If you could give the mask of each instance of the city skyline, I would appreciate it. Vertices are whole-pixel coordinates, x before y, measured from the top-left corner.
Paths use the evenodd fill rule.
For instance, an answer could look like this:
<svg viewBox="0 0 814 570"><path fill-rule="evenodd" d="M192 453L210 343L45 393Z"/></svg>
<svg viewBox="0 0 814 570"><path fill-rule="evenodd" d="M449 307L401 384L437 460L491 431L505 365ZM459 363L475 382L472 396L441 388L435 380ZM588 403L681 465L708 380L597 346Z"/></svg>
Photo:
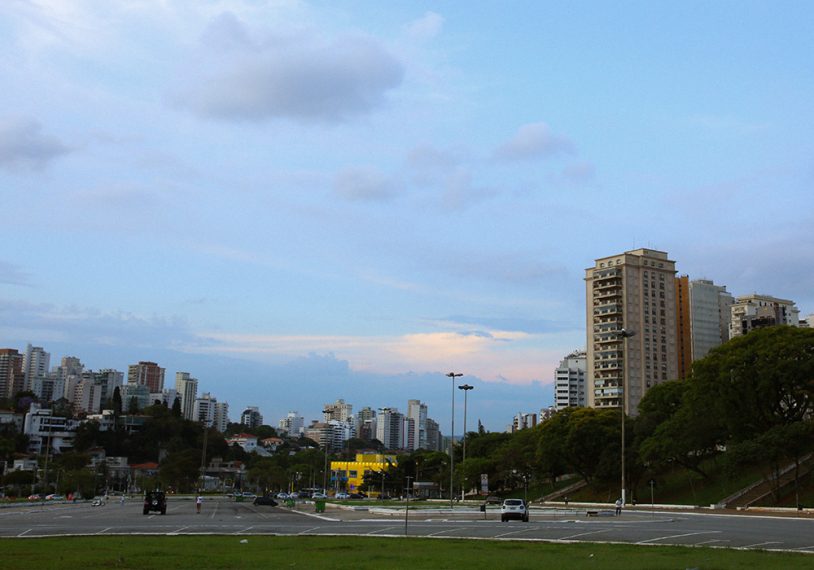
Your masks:
<svg viewBox="0 0 814 570"><path fill-rule="evenodd" d="M518 2L510 4L413 3L382 8L375 2L54 2L0 6L3 92L0 100L0 193L5 208L0 259L0 347L42 346L54 356L74 355L95 370L154 360L173 374L185 370L234 408L257 404L268 419L294 408L318 418L320 404L342 398L363 406L421 398L446 434L450 406L446 373L453 369L476 388L470 396L470 417L501 431L514 415L553 403L554 370L568 353L585 346L585 269L597 259L642 247L668 252L679 273L720 283L734 296L757 293L795 300L803 316L814 312L813 149L811 130L814 82L809 4L789 2L784 10L758 2L741 3L736 18L730 5L587 4Z"/></svg>

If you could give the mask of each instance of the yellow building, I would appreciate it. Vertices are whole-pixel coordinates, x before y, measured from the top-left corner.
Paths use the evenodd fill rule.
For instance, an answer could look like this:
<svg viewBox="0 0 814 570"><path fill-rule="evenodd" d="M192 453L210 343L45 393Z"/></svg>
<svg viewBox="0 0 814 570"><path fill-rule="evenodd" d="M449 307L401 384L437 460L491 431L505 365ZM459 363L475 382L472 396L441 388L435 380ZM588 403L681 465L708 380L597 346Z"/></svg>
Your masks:
<svg viewBox="0 0 814 570"><path fill-rule="evenodd" d="M355 456L355 461L332 461L330 466L331 470L331 487L338 490L345 490L349 492L356 492L363 483L365 474L373 472L379 473L384 472L397 465L396 455L372 454L360 453ZM370 491L369 495L375 496L379 493Z"/></svg>

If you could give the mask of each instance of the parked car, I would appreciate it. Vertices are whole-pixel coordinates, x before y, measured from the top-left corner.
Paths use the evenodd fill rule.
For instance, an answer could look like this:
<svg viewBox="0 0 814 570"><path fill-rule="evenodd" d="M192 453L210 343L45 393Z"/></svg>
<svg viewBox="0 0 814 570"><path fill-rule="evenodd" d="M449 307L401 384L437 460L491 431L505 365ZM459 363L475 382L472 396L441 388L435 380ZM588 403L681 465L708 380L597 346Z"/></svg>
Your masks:
<svg viewBox="0 0 814 570"><path fill-rule="evenodd" d="M275 501L273 497L269 496L259 496L254 499L253 504L256 505L261 505L274 507L278 505L277 501Z"/></svg>
<svg viewBox="0 0 814 570"><path fill-rule="evenodd" d="M145 495L143 506L143 514L146 515L152 511L157 511L164 515L166 514L166 499L164 491L147 491Z"/></svg>
<svg viewBox="0 0 814 570"><path fill-rule="evenodd" d="M282 492L278 492L275 497L280 500L286 500L290 498L288 493Z"/></svg>
<svg viewBox="0 0 814 570"><path fill-rule="evenodd" d="M487 504L492 504L497 505L502 504L503 499L500 497L492 495L486 497L485 502Z"/></svg>
<svg viewBox="0 0 814 570"><path fill-rule="evenodd" d="M257 495L251 492L243 492L242 495L245 498L249 498L253 499L257 497Z"/></svg>
<svg viewBox="0 0 814 570"><path fill-rule="evenodd" d="M56 494L48 494L50 495L46 495L45 499L48 500L64 500L65 496L64 495Z"/></svg>
<svg viewBox="0 0 814 570"><path fill-rule="evenodd" d="M37 501L42 500L42 495L38 494L32 494L27 497L27 500L32 501Z"/></svg>
<svg viewBox="0 0 814 570"><path fill-rule="evenodd" d="M323 500L328 498L326 494L320 492L316 492L311 495L311 499L318 499Z"/></svg>
<svg viewBox="0 0 814 570"><path fill-rule="evenodd" d="M346 500L350 498L349 494L344 492L340 492L335 495L335 499L340 500Z"/></svg>
<svg viewBox="0 0 814 570"><path fill-rule="evenodd" d="M351 493L349 497L351 499L363 499L368 498L366 494L362 492L358 492L354 493Z"/></svg>
<svg viewBox="0 0 814 570"><path fill-rule="evenodd" d="M523 499L505 499L501 506L501 522L505 522L512 519L521 520L524 522L529 522L529 513L527 505Z"/></svg>

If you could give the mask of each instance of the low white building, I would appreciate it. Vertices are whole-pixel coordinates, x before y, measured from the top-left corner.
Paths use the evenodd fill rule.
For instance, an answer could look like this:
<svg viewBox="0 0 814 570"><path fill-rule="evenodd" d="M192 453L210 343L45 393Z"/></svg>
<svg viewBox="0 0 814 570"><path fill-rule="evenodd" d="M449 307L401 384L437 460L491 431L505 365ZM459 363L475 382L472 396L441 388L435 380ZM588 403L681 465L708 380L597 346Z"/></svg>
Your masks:
<svg viewBox="0 0 814 570"><path fill-rule="evenodd" d="M59 453L70 450L73 446L73 441L76 428L80 425L80 421L59 416L54 416L51 409L41 409L38 404L32 403L30 408L24 419L23 433L29 437L29 451L42 454L50 447L49 453Z"/></svg>

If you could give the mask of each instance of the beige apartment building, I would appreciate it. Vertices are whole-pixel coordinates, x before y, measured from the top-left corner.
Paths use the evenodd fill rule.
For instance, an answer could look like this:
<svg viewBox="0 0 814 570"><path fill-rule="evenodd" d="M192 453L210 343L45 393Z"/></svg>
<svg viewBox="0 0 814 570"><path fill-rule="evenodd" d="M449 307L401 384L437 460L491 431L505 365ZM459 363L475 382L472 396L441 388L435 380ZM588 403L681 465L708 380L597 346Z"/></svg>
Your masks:
<svg viewBox="0 0 814 570"><path fill-rule="evenodd" d="M622 405L628 414L636 415L639 402L648 388L658 383L677 378L677 334L675 262L669 259L666 252L642 248L595 260L595 266L586 269L587 321L587 394L589 406L600 408L618 407ZM632 335L626 338L621 334L623 330Z"/></svg>

